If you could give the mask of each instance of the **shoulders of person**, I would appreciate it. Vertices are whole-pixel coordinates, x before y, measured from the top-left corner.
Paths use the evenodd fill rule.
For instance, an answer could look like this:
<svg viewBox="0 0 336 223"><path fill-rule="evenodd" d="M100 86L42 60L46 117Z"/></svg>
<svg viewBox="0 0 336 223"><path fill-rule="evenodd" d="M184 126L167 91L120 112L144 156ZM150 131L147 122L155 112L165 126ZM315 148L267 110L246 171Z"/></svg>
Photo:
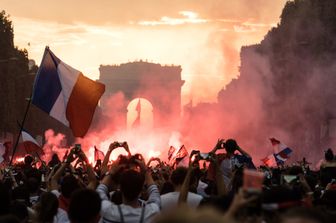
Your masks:
<svg viewBox="0 0 336 223"><path fill-rule="evenodd" d="M172 207L176 205L179 195L179 192L171 192L167 193L163 195L161 195L161 208L164 209Z"/></svg>
<svg viewBox="0 0 336 223"><path fill-rule="evenodd" d="M145 208L144 213L144 217L147 218L151 217L152 216L160 211L160 207L156 204L155 203L151 203L142 207L134 208L130 206L122 204L120 206L123 214L125 218L129 217L132 218L136 218L139 216L140 218L142 211L142 209ZM119 216L119 211L118 214ZM126 218L125 221L127 220Z"/></svg>
<svg viewBox="0 0 336 223"><path fill-rule="evenodd" d="M58 199L61 194L58 190L52 190L51 193L54 193L52 194L56 195L56 196Z"/></svg>
<svg viewBox="0 0 336 223"><path fill-rule="evenodd" d="M54 218L54 219L53 223L68 223L70 222L68 217L67 212L60 208L59 207L56 215Z"/></svg>
<svg viewBox="0 0 336 223"><path fill-rule="evenodd" d="M172 191L174 192L171 192L164 194L160 196L162 201L163 198L164 199L169 199L174 198L179 196L179 192L178 192Z"/></svg>
<svg viewBox="0 0 336 223"><path fill-rule="evenodd" d="M109 200L102 200L101 206L101 210L100 212L102 216L102 217L108 215L108 216L115 215L119 213L118 211L118 207L116 206L119 206L115 204Z"/></svg>
<svg viewBox="0 0 336 223"><path fill-rule="evenodd" d="M195 200L199 201L203 199L203 196L200 195L192 192L188 192L188 201L189 199L189 198L193 200Z"/></svg>
<svg viewBox="0 0 336 223"><path fill-rule="evenodd" d="M193 208L197 208L200 204L203 199L203 195L202 197L201 195L191 192L188 193L187 202L188 206Z"/></svg>

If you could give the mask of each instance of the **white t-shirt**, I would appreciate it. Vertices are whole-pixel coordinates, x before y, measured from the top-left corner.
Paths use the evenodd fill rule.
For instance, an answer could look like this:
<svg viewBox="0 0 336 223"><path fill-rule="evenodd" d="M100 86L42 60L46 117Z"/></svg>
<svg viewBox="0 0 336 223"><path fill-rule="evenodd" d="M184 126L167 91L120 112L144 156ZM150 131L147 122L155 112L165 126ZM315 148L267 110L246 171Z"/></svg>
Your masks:
<svg viewBox="0 0 336 223"><path fill-rule="evenodd" d="M200 180L199 179L197 190L197 194L202 196L203 197L209 197L209 196L205 191L205 190L208 186L209 185L205 183Z"/></svg>
<svg viewBox="0 0 336 223"><path fill-rule="evenodd" d="M53 219L53 223L70 223L67 213L68 212L66 212L62 209L58 208L57 214L55 215ZM37 213L36 212L36 211L31 208L27 207L30 218L34 219L35 218Z"/></svg>
<svg viewBox="0 0 336 223"><path fill-rule="evenodd" d="M109 200L107 196L108 190L107 186L101 183L96 190L100 196L102 200L102 205L100 213L101 215L100 223L121 222L120 214L118 210L118 205L116 205ZM144 211L144 223L151 222L154 216L160 212L160 196L158 188L156 185L150 185L147 190L149 197L146 203ZM122 211L123 219L124 217L124 222L129 223L137 223L140 221L142 213L142 208L134 208L124 204L120 205Z"/></svg>
<svg viewBox="0 0 336 223"><path fill-rule="evenodd" d="M54 216L53 223L70 223L69 219L68 218L67 211L66 213L63 209L59 208L58 209L57 214Z"/></svg>
<svg viewBox="0 0 336 223"><path fill-rule="evenodd" d="M176 208L178 205L178 200L180 192L172 192L162 195L161 196L161 209L164 210L168 210L174 208ZM193 208L197 208L203 198L202 196L191 192L188 192L187 203L189 207Z"/></svg>

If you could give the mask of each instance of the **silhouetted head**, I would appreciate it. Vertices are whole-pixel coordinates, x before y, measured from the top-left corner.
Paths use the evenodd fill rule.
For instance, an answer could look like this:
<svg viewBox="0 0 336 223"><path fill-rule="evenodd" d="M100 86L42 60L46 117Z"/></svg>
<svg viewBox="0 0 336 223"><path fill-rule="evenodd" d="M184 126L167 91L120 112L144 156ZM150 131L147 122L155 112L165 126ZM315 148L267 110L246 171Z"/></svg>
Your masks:
<svg viewBox="0 0 336 223"><path fill-rule="evenodd" d="M138 198L142 190L144 184L145 178L143 174L131 169L127 170L121 174L120 179L120 189L122 193L124 198L128 201L132 201Z"/></svg>
<svg viewBox="0 0 336 223"><path fill-rule="evenodd" d="M53 167L61 162L57 154L55 152L52 156L52 157L49 163L48 162L48 166Z"/></svg>
<svg viewBox="0 0 336 223"><path fill-rule="evenodd" d="M55 215L56 215L58 210L59 204L57 197L53 193L49 192L45 192L47 193L43 193L40 197L40 199L37 205L37 209L38 221L41 222L53 222L53 219Z"/></svg>
<svg viewBox="0 0 336 223"><path fill-rule="evenodd" d="M26 155L24 158L24 163L27 165L32 165L32 164L34 160L34 158L30 155Z"/></svg>
<svg viewBox="0 0 336 223"><path fill-rule="evenodd" d="M227 153L231 154L235 152L235 151L238 147L237 142L233 139L229 139L225 142L224 146L227 152Z"/></svg>
<svg viewBox="0 0 336 223"><path fill-rule="evenodd" d="M175 169L172 173L170 178L172 183L173 183L174 187L179 186L181 186L182 185L187 173L187 168L183 167L179 167Z"/></svg>
<svg viewBox="0 0 336 223"><path fill-rule="evenodd" d="M99 221L99 215L101 207L101 200L97 192L93 190L87 189L83 189L76 191L72 196L70 203L68 212L69 218L70 219L72 223L94 223Z"/></svg>
<svg viewBox="0 0 336 223"><path fill-rule="evenodd" d="M334 159L334 155L332 150L331 149L330 147L325 153L325 160L328 161L332 161Z"/></svg>
<svg viewBox="0 0 336 223"><path fill-rule="evenodd" d="M80 188L78 180L72 175L67 175L62 179L61 186L61 192L64 197L69 198L71 197L72 193L76 190Z"/></svg>
<svg viewBox="0 0 336 223"><path fill-rule="evenodd" d="M29 191L29 193L37 193L40 189L41 184L41 180L36 177L29 177L27 180L26 184Z"/></svg>

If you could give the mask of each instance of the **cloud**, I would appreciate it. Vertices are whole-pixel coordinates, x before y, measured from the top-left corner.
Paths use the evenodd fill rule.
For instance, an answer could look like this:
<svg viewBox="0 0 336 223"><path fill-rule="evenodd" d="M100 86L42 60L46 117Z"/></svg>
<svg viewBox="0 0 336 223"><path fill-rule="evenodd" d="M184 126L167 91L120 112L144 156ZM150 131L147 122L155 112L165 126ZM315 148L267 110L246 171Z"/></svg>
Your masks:
<svg viewBox="0 0 336 223"><path fill-rule="evenodd" d="M166 25L175 25L194 24L202 24L208 22L208 20L200 18L199 18L197 13L196 12L188 11L181 11L178 13L184 17L180 18L173 18L166 16L161 17L161 19L160 20L144 21L139 21L138 24L141 25L147 26Z"/></svg>
<svg viewBox="0 0 336 223"><path fill-rule="evenodd" d="M198 12L200 18L213 21L222 19L235 20L245 20L248 18L254 18L260 22L276 21L280 15L280 11L287 0L237 0L233 1L225 0L152 0L144 0L140 1L128 0L119 1L103 0L96 1L86 0L74 0L70 1L66 0L51 1L39 0L0 0L1 5L9 14L17 16L47 21L54 21L60 23L84 23L94 25L131 25L129 21L160 21L163 16L170 18L176 18L182 14L178 13L183 11ZM187 19L190 14L184 14Z"/></svg>
<svg viewBox="0 0 336 223"><path fill-rule="evenodd" d="M239 51L242 46L260 42L269 29L270 25L276 24L284 0L256 0L252 1L242 0L233 1L215 0L167 0L119 1L101 0L97 2L85 0L80 1L76 0L71 1L61 0L57 2L51 1L47 4L41 0L28 1L8 0L0 0L0 4L12 15L15 35L15 44L22 48L28 48L29 56L39 64L45 46L49 45L61 59L94 79L98 78L98 68L100 64L118 64L141 59L163 64L174 64L182 66L182 75L186 82L182 90L184 96L183 103L189 100L191 94L194 102L205 101L216 101L218 91L234 77L238 76L239 58Z"/></svg>

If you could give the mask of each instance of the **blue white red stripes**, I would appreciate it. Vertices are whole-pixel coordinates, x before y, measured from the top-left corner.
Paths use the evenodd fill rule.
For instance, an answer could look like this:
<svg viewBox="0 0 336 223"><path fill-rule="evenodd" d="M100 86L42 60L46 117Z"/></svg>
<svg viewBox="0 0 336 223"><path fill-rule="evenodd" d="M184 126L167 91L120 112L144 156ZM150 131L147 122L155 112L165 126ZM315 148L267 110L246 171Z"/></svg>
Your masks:
<svg viewBox="0 0 336 223"><path fill-rule="evenodd" d="M35 80L32 103L65 125L71 128L74 136L79 137L83 137L87 132L91 123L95 109L101 96L105 92L105 87L103 84L93 81L86 77L79 71L66 64L54 55L49 48L46 48L38 73Z"/></svg>
<svg viewBox="0 0 336 223"><path fill-rule="evenodd" d="M273 154L270 155L260 160L266 165L269 166L279 165L283 165L285 161L287 161L288 160L291 153L292 153L292 149L289 148L289 147L282 143L278 140L274 138L270 138L271 143L273 147Z"/></svg>

